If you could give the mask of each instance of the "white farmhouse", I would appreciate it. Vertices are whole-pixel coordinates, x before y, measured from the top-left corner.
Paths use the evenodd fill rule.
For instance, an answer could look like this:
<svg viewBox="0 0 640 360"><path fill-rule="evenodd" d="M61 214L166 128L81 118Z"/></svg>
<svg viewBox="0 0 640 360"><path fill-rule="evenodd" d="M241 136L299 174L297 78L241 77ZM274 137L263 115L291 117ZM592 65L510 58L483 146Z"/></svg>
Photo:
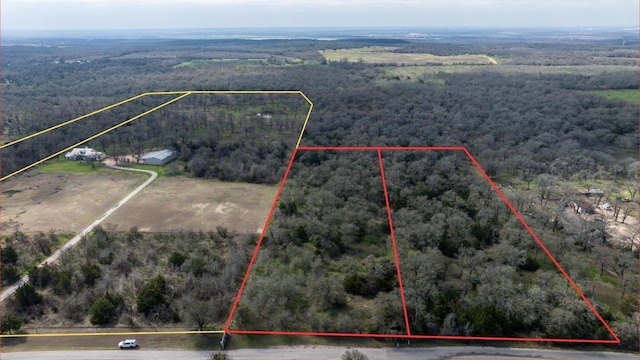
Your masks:
<svg viewBox="0 0 640 360"><path fill-rule="evenodd" d="M106 156L103 152L99 152L93 149L88 147L82 148L74 148L69 152L65 154L65 159L70 160L93 161L99 161L103 160Z"/></svg>

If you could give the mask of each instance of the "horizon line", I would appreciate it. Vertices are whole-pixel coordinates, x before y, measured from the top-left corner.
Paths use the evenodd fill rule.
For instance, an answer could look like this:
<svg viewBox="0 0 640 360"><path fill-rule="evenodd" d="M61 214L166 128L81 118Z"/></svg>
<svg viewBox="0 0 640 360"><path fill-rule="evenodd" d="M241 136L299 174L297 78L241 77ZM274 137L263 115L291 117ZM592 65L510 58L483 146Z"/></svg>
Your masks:
<svg viewBox="0 0 640 360"><path fill-rule="evenodd" d="M377 29L440 29L444 30L459 29L520 29L524 30L547 29L583 29L581 30L602 29L635 30L640 29L639 24L629 24L627 25L520 25L516 26L512 25L494 25L490 26L482 25L455 25L439 26L417 25L381 25L373 26L351 25L327 26L299 26L295 25L287 26L248 26L228 27L224 26L218 27L178 27L136 28L79 28L77 29L69 28L3 28L0 31L32 31L36 32L43 31L63 31L67 32L86 31L181 31L224 30L289 30L293 29L308 30L325 30L329 29L342 30Z"/></svg>

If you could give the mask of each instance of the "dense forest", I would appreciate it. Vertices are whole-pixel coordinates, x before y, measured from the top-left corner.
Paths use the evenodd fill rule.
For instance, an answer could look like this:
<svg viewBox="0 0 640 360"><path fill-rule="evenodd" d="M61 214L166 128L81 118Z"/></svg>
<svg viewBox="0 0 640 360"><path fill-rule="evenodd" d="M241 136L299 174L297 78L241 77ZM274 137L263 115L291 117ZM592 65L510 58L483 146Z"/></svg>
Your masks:
<svg viewBox="0 0 640 360"><path fill-rule="evenodd" d="M2 46L3 144L147 91L198 90L302 90L315 104L301 146L464 146L478 160L623 342L625 349L638 349L638 249L633 236L614 238L609 228L637 215L638 149L638 103L602 97L596 90L638 90L636 41L621 47L619 39L569 42L460 38L450 43L423 40L355 39L329 42L312 40L112 40L50 39ZM611 336L463 152L382 152L399 259L395 264L378 159L374 152L299 151L234 317L237 329L379 333L406 333L396 265L401 267L411 332L423 334L607 339ZM27 234L6 228L3 237L3 281L12 282L21 270L30 272L31 281L4 310L23 322L139 326L175 323L198 329L218 327L227 316L257 240L257 234L230 234L223 228L211 233L146 234L136 230L97 229L58 263L28 271L29 260L59 244L61 234L49 233ZM187 97L87 144L110 156L139 155L149 149L172 148L179 158L167 167L168 175L271 184L282 180L309 105L301 99L282 96L199 96ZM2 176L176 97L176 95L141 98L42 136L2 149ZM325 60L321 50L358 48L365 46L393 46L396 52L442 55L487 54L501 61L497 66L413 66ZM586 201L596 206L609 202L614 210L590 221L567 205ZM603 189L597 199L580 194L581 187Z"/></svg>
<svg viewBox="0 0 640 360"><path fill-rule="evenodd" d="M139 48L135 53L126 42L114 49L81 42L67 52L58 47L9 46L3 55L3 138L7 140L20 137L144 92L181 89L200 90L221 89L244 90L301 90L317 104L302 145L466 145L493 175L512 164L519 170L548 173L566 178L581 172L613 171L614 165L620 165L617 153L635 154L638 145L637 128L638 108L632 104L607 99L584 90L638 88L635 67L620 66L621 70L610 72L606 66L600 71L589 69L594 74L574 73L542 73L533 65L528 65L531 71L523 73L504 73L493 67L478 67L462 73L435 70L406 81L385 78L389 66L334 62L323 65L311 60L296 66L272 64L268 61L238 65L233 62L215 61L189 67L176 67L184 61L209 57L234 57L245 59L262 56L268 45L244 46L232 42L225 46L198 40L193 46L178 45L163 50L164 43ZM21 166L26 158L32 162L51 152L62 137L66 146L86 137L167 100L167 98L144 98L90 119L85 125L68 127L67 132L52 132L51 146L41 147L28 141L23 145L3 149L3 176ZM582 44L559 49L554 45L538 53L535 48L520 55L496 45L495 55L514 58L506 64L520 64L527 60L533 64L548 51L558 52L556 67L566 64L562 59L575 51L585 51ZM283 46L281 55L306 59L310 51L325 44L303 42L295 53L290 44L275 42L272 46ZM172 126L166 126L162 132L163 143L154 145L181 147ZM194 154L200 147L215 150L213 145L202 141L189 146ZM610 49L610 45L592 44L594 54ZM479 49L469 45L466 51L489 50L486 44ZM259 162L258 154L253 154L246 164ZM356 44L336 43L332 47L348 47ZM240 123L246 114L236 114L235 122ZM278 146L271 146L270 152L278 152ZM217 176L204 170L201 175ZM405 45L407 52L416 46ZM288 116L294 117L300 113L289 112ZM130 132L140 126L133 123Z"/></svg>
<svg viewBox="0 0 640 360"><path fill-rule="evenodd" d="M388 177L389 197L412 334L436 335L606 338L607 331L507 207L463 153L403 152L387 152L384 162L391 164L385 171ZM393 334L406 332L380 172L373 153L329 154L303 151L293 168L284 188L278 209L265 237L237 315L240 328L260 330L380 333ZM562 236L542 230L548 245L560 260L568 260L555 246ZM596 307L611 320L613 315L607 305L596 302ZM588 265L573 275L579 279L590 276ZM570 255L584 257L578 250ZM632 306L633 301L630 297L625 306Z"/></svg>

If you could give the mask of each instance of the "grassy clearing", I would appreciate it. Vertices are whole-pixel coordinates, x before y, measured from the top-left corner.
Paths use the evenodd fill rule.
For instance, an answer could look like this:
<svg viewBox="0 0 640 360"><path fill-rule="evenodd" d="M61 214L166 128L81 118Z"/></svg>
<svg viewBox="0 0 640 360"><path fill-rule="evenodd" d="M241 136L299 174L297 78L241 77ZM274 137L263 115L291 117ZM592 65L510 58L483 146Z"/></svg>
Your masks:
<svg viewBox="0 0 640 360"><path fill-rule="evenodd" d="M639 98L639 89L621 89L619 90L595 90L590 92L606 97L608 99L620 99L631 103L638 104L640 99Z"/></svg>
<svg viewBox="0 0 640 360"><path fill-rule="evenodd" d="M2 184L2 223L14 220L22 224L21 231L29 232L36 231L48 231L52 229L76 232L83 229L130 192L146 179L149 175L125 171L113 170L101 166L101 169L85 173L30 171L12 178Z"/></svg>
<svg viewBox="0 0 640 360"><path fill-rule="evenodd" d="M254 58L256 59L251 58L247 59L233 58L222 58L218 59L197 59L186 61L172 67L175 68L192 68L200 66L203 66L220 63L239 62L262 62L268 60L265 58Z"/></svg>
<svg viewBox="0 0 640 360"><path fill-rule="evenodd" d="M430 75L435 75L439 73L453 73L468 72L475 69L486 68L484 65L466 65L436 66L416 65L418 66L394 67L396 68L385 69L382 74L382 77L387 80L415 80L423 78ZM444 80L433 78L433 82L438 85L444 85ZM429 79L425 79L426 82Z"/></svg>
<svg viewBox="0 0 640 360"><path fill-rule="evenodd" d="M128 168L144 170L149 170L158 173L158 177L159 177L163 176L168 165L166 166L147 165L143 164L123 163L117 165L126 168Z"/></svg>
<svg viewBox="0 0 640 360"><path fill-rule="evenodd" d="M37 166L36 169L45 173L58 173L62 172L69 173L87 173L95 171L104 167L101 163L89 162L72 161L64 160L59 161L57 160L52 160Z"/></svg>
<svg viewBox="0 0 640 360"><path fill-rule="evenodd" d="M203 59L195 59L183 62L172 67L175 68L193 68L197 67L223 63L238 63L244 65L254 65L258 64L277 65L297 65L305 63L305 61L301 59L293 57L275 57L271 58L225 58Z"/></svg>
<svg viewBox="0 0 640 360"><path fill-rule="evenodd" d="M392 52L398 49L394 47L364 47L364 48L329 50L323 50L321 53L327 61L339 61L358 62L382 64L435 65L494 65L499 64L489 56L480 54L471 54L447 56L439 56L422 53L400 53Z"/></svg>
<svg viewBox="0 0 640 360"><path fill-rule="evenodd" d="M119 229L127 229L136 226L145 231L168 231L186 229L207 231L214 230L218 225L226 227L232 231L255 233L263 227L278 189L278 185L265 185L225 182L189 178L182 176L163 176L155 181L145 189L139 198L124 205L108 219L110 223L117 224ZM163 167L145 167L155 171Z"/></svg>

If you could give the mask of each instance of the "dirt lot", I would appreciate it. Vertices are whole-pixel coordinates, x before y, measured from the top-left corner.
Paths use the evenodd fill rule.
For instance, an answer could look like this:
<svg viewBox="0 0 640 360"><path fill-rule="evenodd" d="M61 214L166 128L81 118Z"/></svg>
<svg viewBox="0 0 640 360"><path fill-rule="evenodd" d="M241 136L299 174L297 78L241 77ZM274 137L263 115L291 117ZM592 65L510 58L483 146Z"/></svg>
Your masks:
<svg viewBox="0 0 640 360"><path fill-rule="evenodd" d="M126 204L106 221L117 225L120 231L136 226L142 231L152 232L178 230L214 230L219 225L224 226L233 231L244 232L258 232L263 227L276 194L278 187L273 186L238 183L230 183L181 177L161 177L151 184L134 199Z"/></svg>
<svg viewBox="0 0 640 360"><path fill-rule="evenodd" d="M127 230L134 226L143 231L198 230L214 230L220 224L233 231L254 232L261 230L277 192L277 186L271 186L235 183L226 183L180 177L161 177L149 186L104 222L118 225L117 230ZM23 225L19 228L24 231L46 231L52 229L79 232L130 192L145 179L145 175L115 170L105 169L84 174L66 173L44 173L30 172L2 184L2 207L1 217L3 224L16 221Z"/></svg>
<svg viewBox="0 0 640 360"><path fill-rule="evenodd" d="M106 169L88 173L43 173L30 171L25 174L14 177L2 183L1 206L1 218L3 226L12 221L17 221L23 225L19 228L23 231L46 231L51 229L78 232L82 230L146 179L146 175Z"/></svg>

